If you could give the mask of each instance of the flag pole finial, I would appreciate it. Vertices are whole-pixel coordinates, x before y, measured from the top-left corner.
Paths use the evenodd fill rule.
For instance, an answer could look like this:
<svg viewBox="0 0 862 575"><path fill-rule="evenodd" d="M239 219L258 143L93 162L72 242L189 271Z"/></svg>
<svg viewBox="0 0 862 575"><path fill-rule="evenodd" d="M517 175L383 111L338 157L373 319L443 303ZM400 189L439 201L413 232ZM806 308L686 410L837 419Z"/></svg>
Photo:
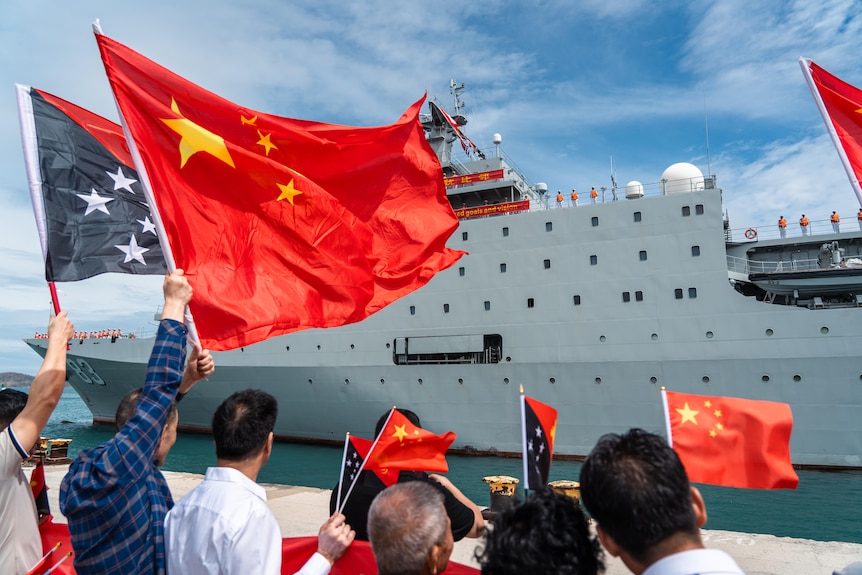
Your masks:
<svg viewBox="0 0 862 575"><path fill-rule="evenodd" d="M523 395L524 393L524 388L522 384L519 385L520 389L520 394Z"/></svg>

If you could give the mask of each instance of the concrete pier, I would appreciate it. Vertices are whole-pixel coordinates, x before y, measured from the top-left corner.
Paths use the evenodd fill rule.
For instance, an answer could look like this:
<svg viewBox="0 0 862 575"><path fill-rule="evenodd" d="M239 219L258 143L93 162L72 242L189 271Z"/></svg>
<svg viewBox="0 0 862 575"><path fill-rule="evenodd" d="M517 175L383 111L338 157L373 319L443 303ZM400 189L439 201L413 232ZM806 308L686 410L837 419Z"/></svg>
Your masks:
<svg viewBox="0 0 862 575"><path fill-rule="evenodd" d="M723 531L703 530L703 538L707 547L721 549L732 555L748 575L827 575L853 562L862 560L862 544L820 541ZM267 491L268 503L279 523L284 537L315 535L328 516L330 490L269 484L264 486ZM60 483L69 466L46 466L45 473L51 509L57 522L66 522L59 509L58 496ZM203 479L202 475L177 472L164 472L175 500L179 500ZM456 543L452 557L454 561L475 566L474 554L482 539L465 539ZM626 575L630 573L619 559L606 557L607 575ZM24 470L29 477L29 469Z"/></svg>

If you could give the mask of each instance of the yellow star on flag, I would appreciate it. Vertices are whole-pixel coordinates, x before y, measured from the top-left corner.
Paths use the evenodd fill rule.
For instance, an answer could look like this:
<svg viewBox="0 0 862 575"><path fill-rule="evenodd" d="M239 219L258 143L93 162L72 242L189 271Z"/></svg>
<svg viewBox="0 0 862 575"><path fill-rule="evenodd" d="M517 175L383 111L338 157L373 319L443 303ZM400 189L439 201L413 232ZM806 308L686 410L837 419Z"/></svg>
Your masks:
<svg viewBox="0 0 862 575"><path fill-rule="evenodd" d="M258 134L260 139L256 144L262 145L265 149L265 155L268 156L270 150L279 148L271 142L271 134L263 135L259 129Z"/></svg>
<svg viewBox="0 0 862 575"><path fill-rule="evenodd" d="M715 436L716 438L717 434L715 430L710 430L709 435L714 438Z"/></svg>
<svg viewBox="0 0 862 575"><path fill-rule="evenodd" d="M676 408L676 410L682 417L681 425L689 421L696 425L697 423L695 416L699 414L699 411L695 411L690 408L688 402L685 401L684 408Z"/></svg>
<svg viewBox="0 0 862 575"><path fill-rule="evenodd" d="M714 412L714 416L717 417L722 417L722 413L721 410L715 410Z"/></svg>
<svg viewBox="0 0 862 575"><path fill-rule="evenodd" d="M303 193L302 191L298 190L294 187L294 181L292 178L289 183L285 185L277 183L277 185L281 191L281 193L277 199L278 202L286 198L290 203L291 205L295 205L294 200L295 197Z"/></svg>
<svg viewBox="0 0 862 575"><path fill-rule="evenodd" d="M245 116L241 114L241 125L256 125L257 115L254 116L250 118L246 118Z"/></svg>
<svg viewBox="0 0 862 575"><path fill-rule="evenodd" d="M184 117L172 119L161 119L167 126L181 136L179 147L181 158L181 169L185 165L189 158L197 152L206 152L221 160L232 167L235 166L223 138L207 130ZM172 97L171 110L182 117L176 102Z"/></svg>
<svg viewBox="0 0 862 575"><path fill-rule="evenodd" d="M711 401L707 400L704 402L704 406L708 408L710 408L712 405Z"/></svg>
<svg viewBox="0 0 862 575"><path fill-rule="evenodd" d="M392 436L397 437L402 444L405 437L409 434L405 431L406 425L400 425L402 426L395 425L394 427L396 431Z"/></svg>

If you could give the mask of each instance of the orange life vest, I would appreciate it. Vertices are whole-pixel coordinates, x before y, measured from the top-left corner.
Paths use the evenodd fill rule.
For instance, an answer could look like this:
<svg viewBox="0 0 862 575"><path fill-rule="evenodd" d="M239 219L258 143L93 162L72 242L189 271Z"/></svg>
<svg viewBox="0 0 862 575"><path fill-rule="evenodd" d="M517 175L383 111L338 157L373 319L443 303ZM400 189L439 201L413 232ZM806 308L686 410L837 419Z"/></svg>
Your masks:
<svg viewBox="0 0 862 575"><path fill-rule="evenodd" d="M571 194L571 199L574 201L578 200L578 194L573 190ZM860 219L862 219L862 211L860 211Z"/></svg>
<svg viewBox="0 0 862 575"><path fill-rule="evenodd" d="M831 217L831 222L834 223L838 223L840 220L840 218L838 214L837 213L833 213Z"/></svg>
<svg viewBox="0 0 862 575"><path fill-rule="evenodd" d="M564 198L562 194L560 193L558 193L557 196L557 201L561 203L563 202Z"/></svg>
<svg viewBox="0 0 862 575"><path fill-rule="evenodd" d="M779 228L786 228L787 225L787 221L786 220L782 218L783 219L779 219L778 224Z"/></svg>
<svg viewBox="0 0 862 575"><path fill-rule="evenodd" d="M804 227L806 227L809 225L809 221L808 218L804 217L800 219L800 225Z"/></svg>
<svg viewBox="0 0 862 575"><path fill-rule="evenodd" d="M591 199L592 198L596 198L598 194L594 187L593 189L592 187L590 194Z"/></svg>

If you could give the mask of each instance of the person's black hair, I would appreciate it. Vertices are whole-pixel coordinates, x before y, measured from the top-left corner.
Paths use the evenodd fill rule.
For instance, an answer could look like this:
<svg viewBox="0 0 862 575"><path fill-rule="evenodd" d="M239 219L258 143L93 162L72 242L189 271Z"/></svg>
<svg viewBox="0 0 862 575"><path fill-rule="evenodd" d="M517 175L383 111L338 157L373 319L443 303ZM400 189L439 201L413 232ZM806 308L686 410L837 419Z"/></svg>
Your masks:
<svg viewBox="0 0 862 575"><path fill-rule="evenodd" d="M573 500L548 488L543 488L529 493L525 501L503 510L493 522L493 529L487 530L484 548L476 552L476 559L480 563L482 575L515 575L528 573L535 575L596 575L604 570L603 555L598 540L590 535L588 523L581 510Z"/></svg>
<svg viewBox="0 0 862 575"><path fill-rule="evenodd" d="M122 428L132 417L135 413L138 402L144 389L141 387L130 391L121 399L115 414L115 429L118 433ZM178 418L178 414L175 399L171 404L166 421L166 425Z"/></svg>
<svg viewBox="0 0 862 575"><path fill-rule="evenodd" d="M7 388L0 391L0 430L5 429L23 410L26 405L28 398L27 394L16 389Z"/></svg>
<svg viewBox="0 0 862 575"><path fill-rule="evenodd" d="M277 400L270 394L260 390L249 389L236 392L223 401L215 411L212 421L212 429L216 447L217 458L231 461L243 461L257 454L265 445L274 427L278 413Z"/></svg>
<svg viewBox="0 0 862 575"><path fill-rule="evenodd" d="M407 409L396 408L397 411L403 415L414 425L421 428L419 417L412 411ZM375 429L375 437L379 436L379 435L387 421L391 410L387 410L378 420Z"/></svg>
<svg viewBox="0 0 862 575"><path fill-rule="evenodd" d="M610 434L601 437L580 470L581 499L589 513L617 544L639 561L646 562L651 548L675 534L699 535L699 528L693 511L689 480L680 459L663 437L635 428L622 435Z"/></svg>

